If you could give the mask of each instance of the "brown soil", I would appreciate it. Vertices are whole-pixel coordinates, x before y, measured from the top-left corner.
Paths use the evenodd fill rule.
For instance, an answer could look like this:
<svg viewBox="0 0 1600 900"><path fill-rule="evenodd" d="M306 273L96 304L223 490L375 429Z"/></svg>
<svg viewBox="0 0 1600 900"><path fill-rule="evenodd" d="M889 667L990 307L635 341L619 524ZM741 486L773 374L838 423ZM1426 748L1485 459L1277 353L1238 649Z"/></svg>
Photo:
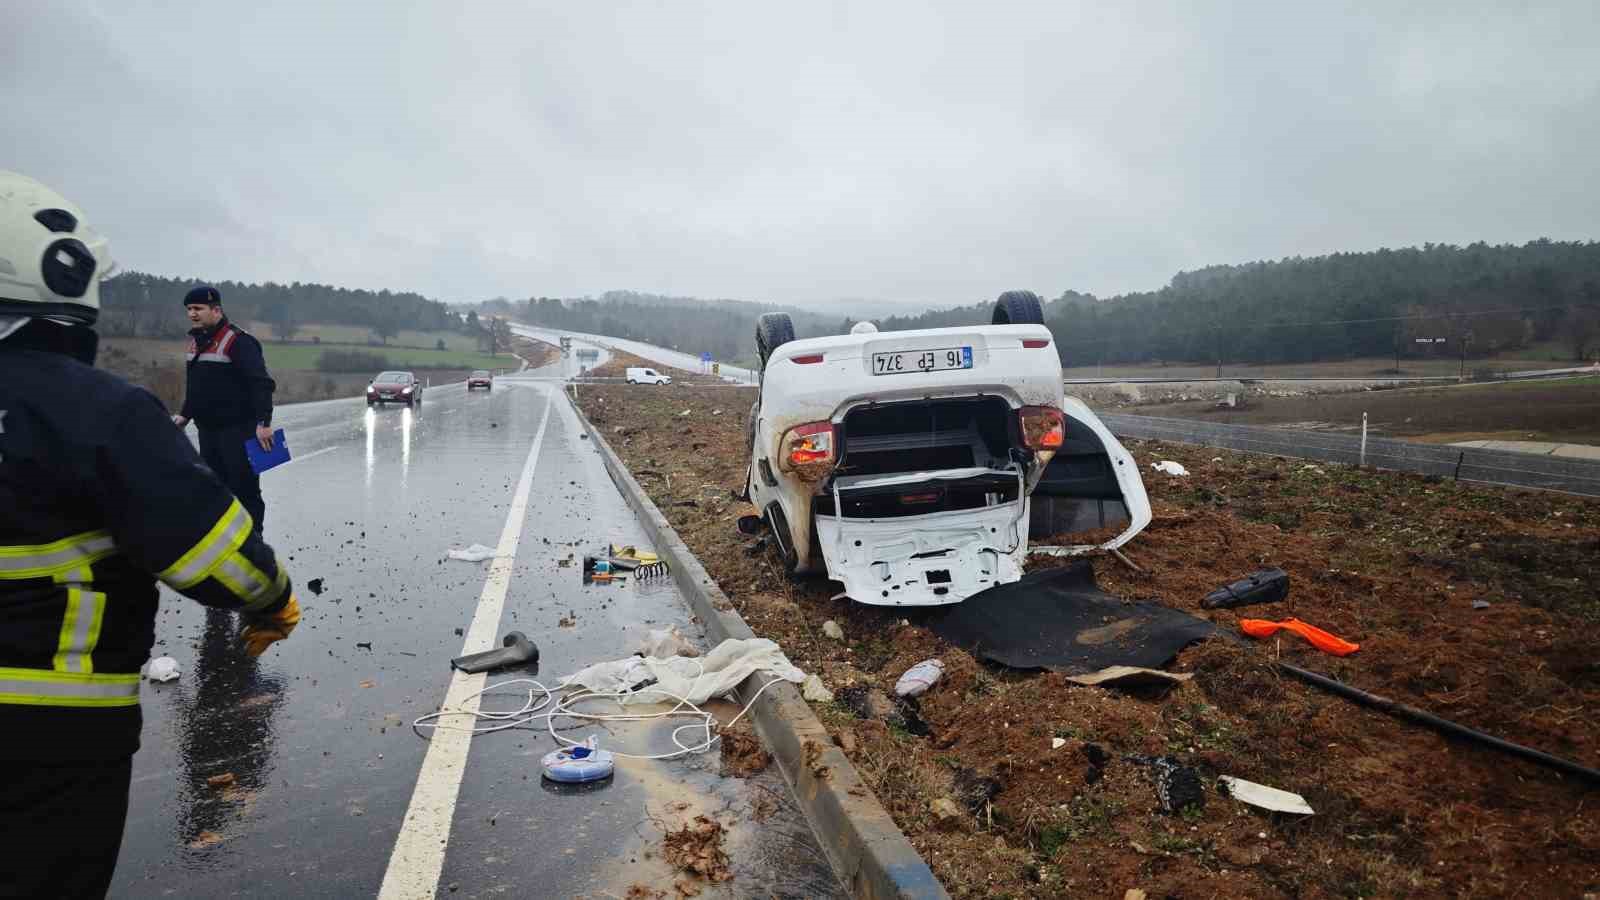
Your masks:
<svg viewBox="0 0 1600 900"><path fill-rule="evenodd" d="M771 762L771 756L748 724L742 722L729 729L722 730L720 744L723 773L732 777L747 778L764 771Z"/></svg>
<svg viewBox="0 0 1600 900"><path fill-rule="evenodd" d="M721 824L702 815L696 815L693 820L677 830L669 830L663 839L663 857L675 870L713 882L724 882L733 879L730 861L722 846L725 832ZM680 882L680 893L684 892Z"/></svg>
<svg viewBox="0 0 1600 900"><path fill-rule="evenodd" d="M618 349L609 349L610 357L605 363L590 370L588 374L595 377L625 377L627 367L650 368L659 373L671 376L675 383L718 383L720 379L712 376L660 364Z"/></svg>
<svg viewBox="0 0 1600 900"><path fill-rule="evenodd" d="M1593 766L1600 766L1600 668L1587 632L1600 618L1600 501L1167 444L1129 442L1145 473L1157 519L1124 550L1148 575L1099 556L1096 572L1104 589L1132 599L1156 599L1234 630L1238 617L1301 618L1363 646L1343 660L1321 655L1295 636L1244 647L1218 640L1186 650L1171 668L1197 675L1159 700L1073 685L1060 675L995 668L941 642L908 610L885 611L830 599L836 585L786 579L772 550L752 552L733 521L753 509L731 497L745 477L744 428L753 392L690 388L665 397L602 386L582 392L586 411L757 633L778 641L798 666L817 673L841 698L815 710L938 877L957 896L1116 896L1137 887L1154 897L1279 897L1571 895L1600 890L1600 821L1585 785L1480 747L1460 744L1285 679L1268 662L1271 654L1491 733ZM934 655L945 661L945 676L905 715L860 719L847 702L850 687L888 693L905 668ZM1171 755L1201 771L1209 801L1180 815L1161 814L1150 770L1124 760L1130 754ZM1276 606L1206 612L1197 607L1206 591L1272 564L1291 572L1291 596ZM1214 792L1221 773L1301 793L1318 812L1305 818L1262 813ZM1154 459L1176 459L1193 474L1179 479L1147 470ZM821 635L827 618L843 625L844 642ZM1034 567L1066 562L1035 556Z"/></svg>
<svg viewBox="0 0 1600 900"><path fill-rule="evenodd" d="M515 354L526 361L530 369L539 368L550 364L559 359L561 354L559 346L546 342L518 335L514 337L512 343L512 348Z"/></svg>
<svg viewBox="0 0 1600 900"><path fill-rule="evenodd" d="M1439 443L1493 437L1501 439L1563 441L1600 445L1600 378L1585 378L1283 397L1249 397L1245 408L1221 409L1212 401L1143 406L1136 411L1142 415L1198 419L1210 422L1247 424L1321 423L1347 431L1358 431L1365 411L1371 433L1417 438Z"/></svg>

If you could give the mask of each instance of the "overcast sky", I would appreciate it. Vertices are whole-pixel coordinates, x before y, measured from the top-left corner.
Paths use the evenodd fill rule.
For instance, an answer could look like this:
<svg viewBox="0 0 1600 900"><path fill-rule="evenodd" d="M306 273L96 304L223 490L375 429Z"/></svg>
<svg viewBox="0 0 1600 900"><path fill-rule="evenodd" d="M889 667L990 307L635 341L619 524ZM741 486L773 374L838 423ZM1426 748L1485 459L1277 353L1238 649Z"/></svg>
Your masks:
<svg viewBox="0 0 1600 900"><path fill-rule="evenodd" d="M1067 288L1105 294L1160 287L1177 271L1212 264L1382 246L1600 238L1600 13L1592 0L1515 11L1500 3L1376 4L1365 10L1308 4L932 3L441 3L236 2L170 3L0 0L0 164L49 182L87 209L123 267L175 275L412 289L446 300L594 294L614 289L799 303L855 298L934 305L974 302L1020 286L1054 297Z"/></svg>

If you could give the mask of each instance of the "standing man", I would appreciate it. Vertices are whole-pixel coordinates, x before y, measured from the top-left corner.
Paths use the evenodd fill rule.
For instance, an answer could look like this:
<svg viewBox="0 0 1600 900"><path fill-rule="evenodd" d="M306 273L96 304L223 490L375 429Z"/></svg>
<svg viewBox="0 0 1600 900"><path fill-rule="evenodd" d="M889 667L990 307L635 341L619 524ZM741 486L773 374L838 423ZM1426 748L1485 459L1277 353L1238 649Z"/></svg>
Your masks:
<svg viewBox="0 0 1600 900"><path fill-rule="evenodd" d="M153 394L94 368L100 279L112 268L104 240L83 224L81 211L53 191L26 176L0 171L0 736L0 897L102 898L114 872L127 813L132 758L140 743L139 671L153 646L158 597L156 580L207 606L241 611L243 652L255 657L295 628L300 612L287 577L242 506L203 464Z"/></svg>
<svg viewBox="0 0 1600 900"><path fill-rule="evenodd" d="M273 448L272 401L275 383L268 373L259 340L230 322L222 309L220 291L205 284L191 289L183 301L191 325L187 362L186 393L181 412L172 419L181 430L193 419L197 426L201 456L251 515L259 533L264 526L265 511L259 479L246 454L245 443L255 439L265 451Z"/></svg>

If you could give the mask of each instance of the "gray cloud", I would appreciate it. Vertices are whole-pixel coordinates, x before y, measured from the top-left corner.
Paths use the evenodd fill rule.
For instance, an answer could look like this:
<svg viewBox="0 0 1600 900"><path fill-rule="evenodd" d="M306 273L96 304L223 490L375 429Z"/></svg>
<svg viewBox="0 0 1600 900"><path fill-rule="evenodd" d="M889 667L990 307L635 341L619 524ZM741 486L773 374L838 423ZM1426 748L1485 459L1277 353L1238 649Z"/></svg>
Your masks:
<svg viewBox="0 0 1600 900"><path fill-rule="evenodd" d="M1510 11L1495 3L1298 10L1299 4L1234 5L1208 12L1151 4L540 4L280 4L0 3L9 28L0 32L0 128L11 166L50 182L81 203L110 238L122 266L174 274L412 289L447 299L591 293L613 288L796 302L855 297L933 304L972 302L1010 287L1107 293L1156 287L1176 271L1213 263L1423 243L1597 237L1600 118L1600 28L1589 1Z"/></svg>

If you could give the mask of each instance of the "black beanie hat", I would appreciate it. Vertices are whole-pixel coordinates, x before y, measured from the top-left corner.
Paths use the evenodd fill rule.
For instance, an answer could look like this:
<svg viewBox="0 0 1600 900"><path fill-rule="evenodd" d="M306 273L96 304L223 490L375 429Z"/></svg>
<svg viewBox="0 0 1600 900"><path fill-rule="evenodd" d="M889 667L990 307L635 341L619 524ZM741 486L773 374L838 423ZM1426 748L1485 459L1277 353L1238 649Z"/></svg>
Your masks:
<svg viewBox="0 0 1600 900"><path fill-rule="evenodd" d="M200 285L192 289L186 294L183 303L184 307L201 304L215 307L221 305L221 296L218 290L208 285Z"/></svg>

